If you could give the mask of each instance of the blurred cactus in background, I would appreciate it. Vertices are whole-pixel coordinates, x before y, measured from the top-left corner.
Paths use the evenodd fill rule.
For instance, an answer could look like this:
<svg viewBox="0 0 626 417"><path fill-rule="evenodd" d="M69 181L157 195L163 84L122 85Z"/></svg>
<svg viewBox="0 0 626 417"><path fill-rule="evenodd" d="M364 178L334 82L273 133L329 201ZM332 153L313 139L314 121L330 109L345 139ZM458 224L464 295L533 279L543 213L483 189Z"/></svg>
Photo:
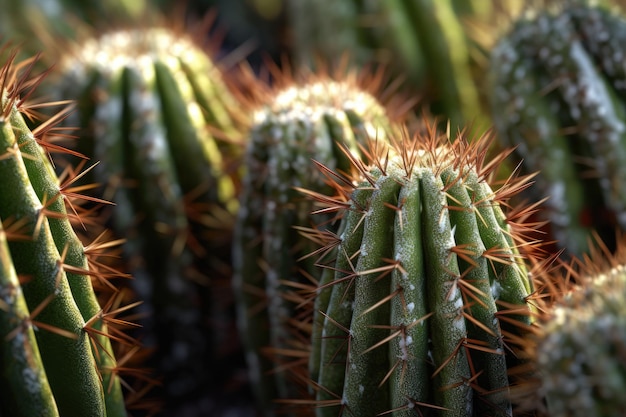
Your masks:
<svg viewBox="0 0 626 417"><path fill-rule="evenodd" d="M540 171L532 198L549 197L546 210L542 214L550 222L552 235L568 253L580 255L588 250L587 243L593 229L598 231L604 241L611 242L616 227L626 227L626 201L623 187L626 181L626 105L622 99L624 88L624 74L621 57L626 53L623 46L626 33L626 21L623 16L598 6L588 6L577 0L538 10L532 9L518 19L493 50L491 68L492 81L491 100L493 119L500 138L507 146L516 146L526 172Z"/></svg>
<svg viewBox="0 0 626 417"><path fill-rule="evenodd" d="M543 292L550 295L544 305L535 336L528 339L527 351L530 362L537 371L534 390L526 398L526 409L539 409L549 417L581 416L617 417L626 414L626 400L622 394L626 378L626 273L623 262L626 252L626 241L623 236L618 238L616 253L612 253L596 236L596 241L590 245L590 253L582 258L576 258L547 273L540 274L537 281L543 287Z"/></svg>
<svg viewBox="0 0 626 417"><path fill-rule="evenodd" d="M236 98L228 91L222 72L192 37L163 26L120 29L70 43L44 87L55 96L76 100L77 110L67 121L80 127L73 148L99 162L93 171L93 179L105 188L99 196L116 203L107 212L116 235L124 238L124 269L133 276L133 289L143 302L142 334L145 345L156 350L151 363L162 378L164 401L170 406L200 400L208 389L219 390L228 371L237 367L225 360L236 360L237 345L233 322L229 324L228 290L230 229L237 204L236 197L238 156L244 149L238 141L247 123L245 114L238 113ZM166 412L176 413L175 408L166 408Z"/></svg>

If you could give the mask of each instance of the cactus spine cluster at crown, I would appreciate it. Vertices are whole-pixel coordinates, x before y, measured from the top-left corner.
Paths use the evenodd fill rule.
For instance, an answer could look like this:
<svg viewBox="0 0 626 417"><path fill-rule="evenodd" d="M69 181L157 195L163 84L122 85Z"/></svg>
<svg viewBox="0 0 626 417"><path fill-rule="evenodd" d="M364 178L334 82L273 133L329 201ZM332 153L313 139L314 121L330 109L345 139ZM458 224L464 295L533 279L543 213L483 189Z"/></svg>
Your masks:
<svg viewBox="0 0 626 417"><path fill-rule="evenodd" d="M0 295L2 384L3 392L0 414L15 416L126 416L126 411L107 325L92 286L92 278L98 277L98 271L92 269L88 253L74 232L65 206L67 185L61 186L49 160L48 149L54 149L54 145L47 143L47 132L66 115L62 112L33 133L29 129L21 112L32 114L18 94L27 93L40 79L28 80L29 65L33 65L33 60L16 64L12 55L0 70L2 85L0 133L0 218L2 225L0 232Z"/></svg>
<svg viewBox="0 0 626 417"><path fill-rule="evenodd" d="M460 135L454 143L431 127L424 133L395 144L375 157L370 167L358 162L360 175L337 182L349 199L317 198L328 203L327 211L336 211L341 218L338 233L328 235L324 255L317 261L325 267L315 301L310 364L311 389L315 392L316 416L357 415L361 417L386 414L403 415L479 416L484 415L511 416L512 408L507 392L511 383L507 370L515 363L516 339L527 332L532 320L532 311L525 298L533 291L519 248L527 245L515 219L532 208L528 207L507 218L500 205L525 185L526 178L510 179L506 188L492 189L487 181L491 170L502 162L505 153L488 163L483 164L490 140L483 136L472 146Z"/></svg>
<svg viewBox="0 0 626 417"><path fill-rule="evenodd" d="M132 274L136 294L144 303L147 314L143 321L147 346L158 347L154 356L158 373L163 374L166 393L176 398L200 394L216 376L205 372L217 355L211 339L220 339L223 333L211 330L208 317L213 307L211 290L203 283L211 282L216 291L221 276L216 273L216 261L226 262L229 221L236 206L233 162L242 153L241 144L236 143L238 129L245 126L245 115L241 115L236 129L234 119L235 99L228 90L222 73L203 49L187 36L164 27L152 27L112 31L71 45L61 59L52 82L46 84L59 97L77 100L77 109L70 122L81 127L76 148L100 164L94 169L95 180L104 185L103 197L117 204L110 210L112 227L118 236L125 238L124 252L127 272Z"/></svg>
<svg viewBox="0 0 626 417"><path fill-rule="evenodd" d="M342 143L357 155L360 145L372 140L384 141L389 122L384 109L371 95L349 81L336 81L323 77L313 78L285 87L264 97L266 102L257 112L250 136L244 164L246 172L243 182L233 248L234 287L238 302L240 331L246 348L252 383L263 406L271 413L271 400L277 397L285 398L291 391L284 375L267 374L280 364L266 359L264 350L271 346L273 353L297 348L294 334L289 331L294 321L292 313L299 291L313 280L315 271L311 262L296 262L310 247L295 227L311 227L309 214L314 207L293 188L302 187L320 191L329 189L315 168L312 159L335 169L344 170L349 168L348 160L340 149ZM285 285L290 280L293 287Z"/></svg>
<svg viewBox="0 0 626 417"><path fill-rule="evenodd" d="M623 186L626 182L626 104L621 97L625 88L622 63L625 52L622 40L626 38L626 19L599 6L588 6L582 1L563 1L554 6L532 11L520 17L493 50L491 60L492 85L491 100L493 120L502 140L509 146L518 146L518 154L524 161L523 168L530 172L540 171L532 197L536 199L548 196L546 215L549 219L554 236L571 254L582 254L586 249L591 229L597 229L606 242L612 239L616 227L626 228L626 200Z"/></svg>

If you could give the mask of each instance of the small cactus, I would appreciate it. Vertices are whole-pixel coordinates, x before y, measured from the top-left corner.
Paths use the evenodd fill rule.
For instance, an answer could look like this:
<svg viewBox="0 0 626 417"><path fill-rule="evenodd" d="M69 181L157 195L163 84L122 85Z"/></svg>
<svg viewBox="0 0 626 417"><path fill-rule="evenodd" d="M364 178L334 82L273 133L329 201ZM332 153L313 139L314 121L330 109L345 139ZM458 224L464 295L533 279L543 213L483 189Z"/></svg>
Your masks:
<svg viewBox="0 0 626 417"><path fill-rule="evenodd" d="M517 146L517 152L528 172L540 171L532 199L549 197L543 216L549 221L553 236L570 254L580 255L588 249L587 242L595 228L608 243L612 239L615 227L626 228L626 201L623 186L626 182L626 107L619 97L625 88L621 56L626 52L621 41L626 33L626 19L600 6L590 6L581 1L568 1L538 10L532 10L518 18L508 33L498 43L491 54L491 102L494 124L503 143L507 146Z"/></svg>
<svg viewBox="0 0 626 417"><path fill-rule="evenodd" d="M63 111L33 132L27 126L24 115L33 116L33 112L19 95L32 93L33 86L41 82L41 78L28 79L29 71L34 64L34 59L16 64L14 51L0 70L2 87L0 133L0 216L2 227L0 234L1 288L0 316L2 321L2 386L7 394L3 399L1 414L15 416L51 415L76 416L127 416L109 331L114 313L100 307L91 280L103 278L90 262L90 254L74 232L66 206L70 198L75 198L69 183L60 184L50 162L48 151L58 149L48 141L47 135L66 115Z"/></svg>
<svg viewBox="0 0 626 417"><path fill-rule="evenodd" d="M266 354L293 350L295 337L287 324L294 321L292 316L301 288L312 284L314 269L310 261L297 262L311 247L296 228L312 226L309 215L314 206L301 197L295 188L299 187L320 191L328 189L323 177L314 167L312 159L339 171L349 169L348 159L341 149L343 145L356 155L360 152L360 147L370 140L384 141L390 124L387 112L375 98L347 77L337 81L325 76L319 77L314 76L263 95L262 100L267 100L255 114L255 123L251 130L244 164L246 171L243 179L233 247L234 287L238 302L239 328L246 348L252 383L262 408L271 413L271 401L276 398L287 398L293 391L293 384L285 379L284 374L271 372L280 366L267 358ZM283 284L292 281L292 286Z"/></svg>
<svg viewBox="0 0 626 417"><path fill-rule="evenodd" d="M503 211L510 196L525 186L526 178L510 179L497 190L488 183L492 172L506 157L506 152L487 163L485 157L491 141L486 135L469 144L462 133L451 139L431 126L411 139L407 137L375 155L370 165L353 160L359 174L337 181L335 188L343 190L337 198L318 198L328 212L335 212L341 220L337 233L327 233L319 263L324 268L314 303L309 372L317 416L433 415L452 416L512 415L512 405L508 393L511 384L516 383L507 370L516 363L517 338L527 333L532 321L532 310L526 299L534 290L524 262L524 252L532 248L536 242L527 242L523 230L523 218L535 208L528 207L508 215ZM331 178L344 178L336 172Z"/></svg>

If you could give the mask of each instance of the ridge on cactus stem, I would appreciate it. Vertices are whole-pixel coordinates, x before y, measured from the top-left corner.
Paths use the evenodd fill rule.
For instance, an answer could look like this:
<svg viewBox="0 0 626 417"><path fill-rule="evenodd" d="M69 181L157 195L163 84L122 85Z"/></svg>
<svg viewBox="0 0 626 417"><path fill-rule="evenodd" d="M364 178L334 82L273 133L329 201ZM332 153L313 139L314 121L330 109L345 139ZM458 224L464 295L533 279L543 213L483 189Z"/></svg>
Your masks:
<svg viewBox="0 0 626 417"><path fill-rule="evenodd" d="M80 174L60 182L53 169L51 153L73 153L54 144L57 126L69 114L67 107L42 123L31 132L25 120L40 118L39 109L68 103L32 103L27 101L47 73L36 76L30 75L37 58L16 62L17 51L4 47L0 53L6 60L0 70L1 97L0 102L0 218L2 225L0 303L2 359L2 387L5 392L17 394L1 403L0 414L15 416L49 415L74 416L127 416L113 342L138 346L136 341L125 335L115 322L123 323L118 316L135 305L116 308L100 304L93 286L95 282L109 280L117 271L99 269L95 253L112 246L117 242L96 242L85 247L73 229L72 223L79 220L81 211L76 208L79 199L100 203L103 201L80 195L81 189L73 186Z"/></svg>
<svg viewBox="0 0 626 417"><path fill-rule="evenodd" d="M524 383L508 373L516 364L520 341L533 327L535 313L527 298L535 291L526 264L528 258L541 255L541 243L527 238L529 215L538 208L536 204L513 209L508 206L511 197L528 186L530 177L511 176L499 185L492 180L494 173L510 152L502 152L489 161L486 157L494 137L488 133L470 142L462 130L454 138L429 124L421 131L392 136L388 145L371 147L364 159L348 154L354 169L349 176L325 167L324 171L337 192L335 196L306 191L322 211L340 218L338 230L311 233L322 244L311 254L322 271L313 302L303 306L313 317L309 358L309 387L313 397L309 400L284 400L286 404L311 406L316 416L434 415L439 416L512 416L514 407L509 394L512 387Z"/></svg>
<svg viewBox="0 0 626 417"><path fill-rule="evenodd" d="M530 172L540 171L530 198L550 196L542 216L550 222L549 230L562 248L570 255L580 255L588 249L587 242L593 230L597 231L609 246L615 229L626 227L626 200L622 189L626 179L626 172L623 168L626 160L626 108L622 98L624 75L621 56L625 53L626 19L623 12L586 1L562 1L529 10L517 18L508 32L501 38L492 51L490 68L491 78L490 92L491 110L498 136L506 146L517 146L516 155L524 161L523 167Z"/></svg>
<svg viewBox="0 0 626 417"><path fill-rule="evenodd" d="M537 330L528 341L526 352L529 362L535 369L534 390L521 397L527 409L537 410L550 417L581 416L615 417L624 415L626 408L623 392L626 381L626 270L624 263L626 256L626 241L623 235L617 238L617 250L613 252L595 235L595 241L590 243L590 254L565 262L548 273L539 275L537 282L542 284L541 292L547 294L538 323Z"/></svg>
<svg viewBox="0 0 626 417"><path fill-rule="evenodd" d="M243 364L231 318L229 264L231 231L237 204L239 159L243 151L241 131L248 125L248 115L240 111L237 99L229 89L226 73L212 57L210 41L203 39L212 23L210 15L197 26L182 28L174 24L146 22L134 27L116 29L65 42L59 60L44 87L49 95L76 100L76 110L68 119L68 124L78 126L77 139L67 146L98 161L87 180L103 184L93 195L116 203L101 215L117 237L125 239L121 262L133 278L130 285L142 302L142 341L155 352L149 363L163 379L162 391L169 413L176 414L174 408L192 401L203 401L207 391L227 389L222 381Z"/></svg>
<svg viewBox="0 0 626 417"><path fill-rule="evenodd" d="M398 118L409 107L409 101L389 108L372 93L384 84L382 72L369 77L340 69L317 74L303 73L291 75L287 69L284 73L272 68L276 81L273 87L256 91L254 117L243 165L245 169L240 196L240 209L237 216L233 249L233 283L238 309L238 327L245 347L250 376L260 407L267 416L277 412L273 399L291 397L297 389L286 370L293 368L295 362L304 360L298 353L308 342L304 336L309 325L294 314L295 308L301 301L301 294L316 282L316 269L310 261L298 260L310 250L307 240L301 237L297 227L311 227L309 214L314 208L312 203L303 199L294 188L301 187L322 191L329 188L310 160L322 161L328 166L341 171L350 169L348 160L338 145L344 142L356 155L368 140L386 141L387 130L392 128L392 114ZM329 228L333 227L333 217L321 215Z"/></svg>

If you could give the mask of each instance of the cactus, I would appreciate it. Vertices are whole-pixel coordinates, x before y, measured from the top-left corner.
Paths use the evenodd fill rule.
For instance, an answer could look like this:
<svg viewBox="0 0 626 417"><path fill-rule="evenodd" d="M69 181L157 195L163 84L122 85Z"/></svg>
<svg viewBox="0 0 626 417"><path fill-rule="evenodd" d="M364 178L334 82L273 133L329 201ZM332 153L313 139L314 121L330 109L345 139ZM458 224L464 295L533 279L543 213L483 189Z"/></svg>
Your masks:
<svg viewBox="0 0 626 417"><path fill-rule="evenodd" d="M518 154L524 161L524 168L529 172L540 171L532 198L550 196L544 217L550 220L553 236L570 254L579 255L588 249L587 240L595 228L608 243L613 237L614 229L626 227L626 203L622 187L626 179L626 172L623 168L626 161L626 108L619 96L624 87L621 67L622 41L626 28L624 18L599 6L587 6L584 2L572 1L526 14L518 19L507 35L503 37L491 54L491 102L494 124L504 145L517 146Z"/></svg>
<svg viewBox="0 0 626 417"><path fill-rule="evenodd" d="M294 40L291 50L296 62L314 66L316 57L325 62L333 62L343 55L348 54L355 66L362 66L366 64L383 65L394 76L406 77L408 88L426 97L433 113L450 120L455 129L479 117L481 108L470 69L470 60L467 39L453 0L421 1L406 0L384 1L353 1L337 2L313 0L292 0L285 2L289 26L293 28ZM486 2L479 2L484 7Z"/></svg>
<svg viewBox="0 0 626 417"><path fill-rule="evenodd" d="M301 237L297 227L310 227L309 213L313 208L310 202L303 201L294 187L301 187L320 191L328 189L322 176L317 173L311 160L316 160L334 169L348 169L349 164L339 145L343 142L355 155L360 152L359 146L375 138L383 142L390 122L386 111L373 95L364 90L355 80L349 77L335 79L325 76L312 76L266 93L261 99L266 101L255 113L255 123L251 130L244 163L246 170L243 180L233 246L233 284L237 298L239 327L247 352L250 377L262 408L270 415L273 411L271 401L276 398L285 398L293 394L293 384L281 373L276 374L275 368L281 368L280 353L295 350L294 341L300 331L291 332L292 315L301 290L311 285L314 269L310 261L297 262L299 258L308 252L307 240ZM293 284L286 287L283 283L290 280ZM267 358L273 353L274 359Z"/></svg>
<svg viewBox="0 0 626 417"><path fill-rule="evenodd" d="M626 269L623 263L626 240L619 239L617 253L612 256L604 245L590 245L591 255L581 260L575 259L571 264L538 278L548 283L552 300L546 304L536 333L528 342L528 354L532 364L538 371L535 376L537 385L532 394L526 398L529 408L538 409L537 404L543 404L540 410L552 417L596 416L601 417L623 416L626 411L626 401L623 395L626 378L626 313L625 309L626 285Z"/></svg>
<svg viewBox="0 0 626 417"><path fill-rule="evenodd" d="M214 322L227 329L229 324L211 316L214 310L227 319L227 314L216 307L222 297L218 283L228 275L219 270L228 260L227 245L232 213L236 208L235 183L237 155L242 152L235 121L245 126L245 116L235 117L236 101L227 88L223 73L191 36L161 26L108 32L72 45L60 60L45 86L60 96L77 101L77 110L67 122L80 127L78 141L67 146L100 162L93 171L94 181L103 184L104 190L98 196L117 204L108 212L111 227L118 237L127 239L124 248L125 270L133 275L133 287L147 314L142 320L145 346L157 349L151 363L164 379L164 395L173 407L186 397L203 395L207 385L222 377L218 353L220 343L230 342L224 332L215 330Z"/></svg>
<svg viewBox="0 0 626 417"><path fill-rule="evenodd" d="M507 157L505 152L486 164L485 157L492 140L485 135L470 144L461 132L454 141L431 126L413 137L393 142L392 147L375 155L370 165L354 160L359 175L343 178L338 172L329 178L342 178L335 186L342 189L344 198L318 197L326 211L335 212L341 220L337 233L326 233L325 246L318 250L323 271L314 303L309 372L317 416L353 415L362 417L383 415L512 416L512 405L508 395L510 385L517 383L507 370L516 364L517 339L530 331L533 313L526 299L534 290L524 262L525 254L537 243L526 240L522 219L535 208L528 207L506 215L503 210L511 196L525 186L527 178L509 179L503 187L493 190L488 182L492 171Z"/></svg>
<svg viewBox="0 0 626 417"><path fill-rule="evenodd" d="M8 394L3 396L2 413L6 415L126 416L125 405L110 339L108 313L112 319L115 312L107 311L100 306L92 286L92 279L100 279L99 271L91 267L89 250L81 243L74 231L66 207L70 197L76 197L68 183L60 184L50 163L48 150L57 150L46 135L67 115L62 112L31 133L23 117L35 114L20 95L31 95L33 86L41 82L41 78L28 79L35 59L16 64L14 51L0 71L3 89L1 102L2 114L0 129L0 214L3 230L0 234L1 283L2 353L2 386Z"/></svg>

